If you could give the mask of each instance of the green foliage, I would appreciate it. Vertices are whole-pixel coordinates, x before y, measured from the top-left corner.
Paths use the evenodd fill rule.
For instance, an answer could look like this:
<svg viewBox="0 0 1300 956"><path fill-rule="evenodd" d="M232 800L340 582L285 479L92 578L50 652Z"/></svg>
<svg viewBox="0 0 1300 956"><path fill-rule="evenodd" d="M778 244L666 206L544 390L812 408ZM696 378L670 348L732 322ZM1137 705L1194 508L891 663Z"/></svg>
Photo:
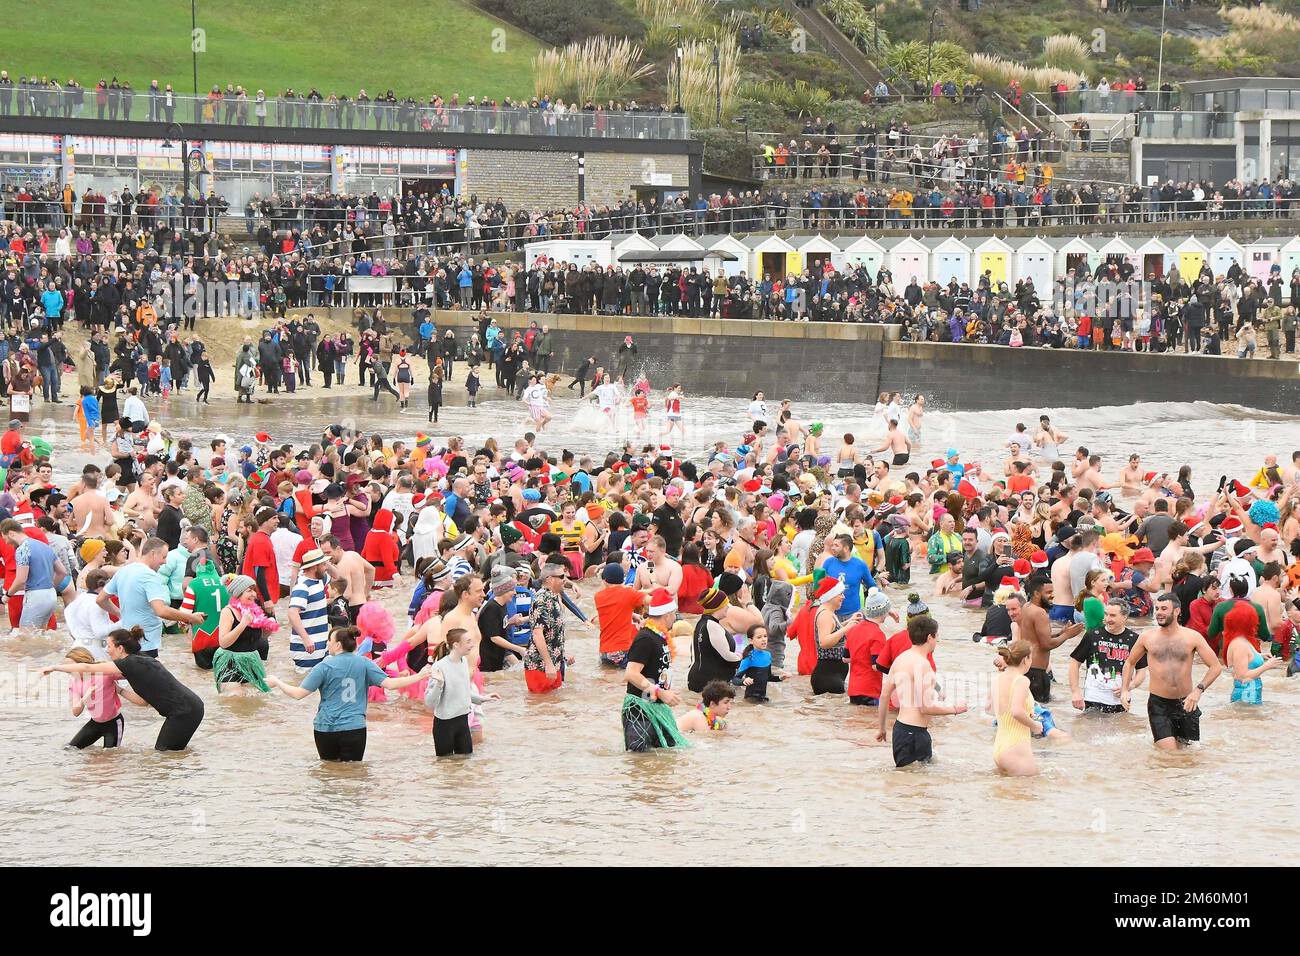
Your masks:
<svg viewBox="0 0 1300 956"><path fill-rule="evenodd" d="M753 177L753 159L760 149L760 139L752 136L749 145L744 142L743 133L740 128L733 129L725 128L692 128L692 135L704 144L703 168L710 173L748 179Z"/></svg>
<svg viewBox="0 0 1300 956"><path fill-rule="evenodd" d="M749 103L769 104L774 108L791 116L808 115L820 115L820 111L831 102L831 94L824 89L815 86L803 80L797 80L789 84L778 81L769 81L747 84L742 89L742 100Z"/></svg>
<svg viewBox="0 0 1300 956"><path fill-rule="evenodd" d="M898 73L913 79L923 79L928 75L939 81L953 80L960 83L964 81L969 72L969 55L960 45L947 41L936 41L929 50L926 43L919 41L909 41L892 46L884 57L887 64Z"/></svg>
<svg viewBox="0 0 1300 956"><path fill-rule="evenodd" d="M881 51L887 50L889 46L888 34L859 0L826 0L818 7L836 27L860 49L868 53L874 53L878 44Z"/></svg>
<svg viewBox="0 0 1300 956"><path fill-rule="evenodd" d="M631 12L615 3L610 3L605 0L474 0L482 9L513 24L550 44L561 46L596 35L623 36L639 41L644 35L645 27Z"/></svg>

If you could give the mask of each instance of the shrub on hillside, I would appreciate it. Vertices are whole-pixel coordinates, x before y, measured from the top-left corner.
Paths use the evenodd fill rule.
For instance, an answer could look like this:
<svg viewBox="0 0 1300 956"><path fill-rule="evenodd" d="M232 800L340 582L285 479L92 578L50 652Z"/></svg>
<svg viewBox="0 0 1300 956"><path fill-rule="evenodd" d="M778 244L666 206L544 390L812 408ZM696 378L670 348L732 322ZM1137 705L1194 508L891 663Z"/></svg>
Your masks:
<svg viewBox="0 0 1300 956"><path fill-rule="evenodd" d="M644 26L631 12L618 4L592 0L474 0L481 9L510 23L552 45L561 46L597 35L628 37L636 41L644 36Z"/></svg>

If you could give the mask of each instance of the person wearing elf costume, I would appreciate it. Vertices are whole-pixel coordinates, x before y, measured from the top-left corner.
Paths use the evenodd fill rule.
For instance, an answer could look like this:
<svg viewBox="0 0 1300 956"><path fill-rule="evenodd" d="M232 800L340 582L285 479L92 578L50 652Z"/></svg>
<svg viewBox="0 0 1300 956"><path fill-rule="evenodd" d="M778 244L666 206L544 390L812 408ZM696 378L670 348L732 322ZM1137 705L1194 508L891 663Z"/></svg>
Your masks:
<svg viewBox="0 0 1300 956"><path fill-rule="evenodd" d="M213 656L219 646L218 636L221 612L229 603L229 594L207 549L196 551L194 558L193 576L185 587L181 607L182 611L203 615L203 621L193 625L191 647L197 667L208 670L213 669Z"/></svg>
<svg viewBox="0 0 1300 956"><path fill-rule="evenodd" d="M687 741L679 730L671 708L681 702L680 698L672 689L669 643L672 627L677 617L677 601L666 589L658 588L651 593L647 614L628 651L625 663L626 691L621 711L626 751L645 752L654 748L687 746Z"/></svg>

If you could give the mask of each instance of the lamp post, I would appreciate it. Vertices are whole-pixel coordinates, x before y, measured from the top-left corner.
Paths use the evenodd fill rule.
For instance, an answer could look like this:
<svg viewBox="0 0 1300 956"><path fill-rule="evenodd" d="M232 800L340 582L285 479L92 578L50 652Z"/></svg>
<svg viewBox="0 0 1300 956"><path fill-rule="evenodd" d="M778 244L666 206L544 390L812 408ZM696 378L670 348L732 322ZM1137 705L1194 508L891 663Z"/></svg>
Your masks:
<svg viewBox="0 0 1300 956"><path fill-rule="evenodd" d="M932 11L929 18L927 37L927 51L926 84L925 95L928 97L932 88L932 77L931 73L932 63L933 37L935 20L939 12L940 8L936 5Z"/></svg>
<svg viewBox="0 0 1300 956"><path fill-rule="evenodd" d="M197 0L191 0L192 16L191 46L192 52L193 80L194 95L197 101L199 93L197 74L197 9L196 11Z"/></svg>
<svg viewBox="0 0 1300 956"><path fill-rule="evenodd" d="M1166 31L1165 27L1167 6L1167 0L1162 0L1162 5L1158 59L1158 68L1156 85L1158 94L1162 83L1163 55L1163 49Z"/></svg>
<svg viewBox="0 0 1300 956"><path fill-rule="evenodd" d="M182 221L183 227L188 227L188 222L190 199L190 176L191 160L196 157L198 161L198 170L201 174L205 168L202 150L196 149L190 149L186 140L184 130L181 124L173 122L167 126L163 148L168 148L172 145L170 141L174 130L177 139L182 161L183 181L183 204Z"/></svg>
<svg viewBox="0 0 1300 956"><path fill-rule="evenodd" d="M715 86L715 126L721 127L721 103L720 80L720 47L716 39L713 46L713 62Z"/></svg>
<svg viewBox="0 0 1300 956"><path fill-rule="evenodd" d="M682 104L681 101L681 91L682 69L684 56L684 52L682 46L682 27L679 23L671 26L676 36L675 53L676 67L675 65L676 83L675 107L680 108Z"/></svg>

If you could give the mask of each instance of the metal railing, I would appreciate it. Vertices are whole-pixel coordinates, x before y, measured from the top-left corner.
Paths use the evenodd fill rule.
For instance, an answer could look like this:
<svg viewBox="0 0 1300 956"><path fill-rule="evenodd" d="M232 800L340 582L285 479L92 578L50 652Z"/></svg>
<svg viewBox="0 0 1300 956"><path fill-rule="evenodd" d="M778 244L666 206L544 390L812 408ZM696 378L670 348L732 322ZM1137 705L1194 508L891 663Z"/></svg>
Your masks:
<svg viewBox="0 0 1300 956"><path fill-rule="evenodd" d="M917 193L904 205L891 205L883 191L876 190L864 206L832 199L820 207L789 204L767 197L761 202L710 209L673 209L654 212L596 212L584 218L527 223L510 222L480 226L474 236L451 224L427 230L361 236L362 248L358 251L349 239L304 242L300 235L288 253L282 250L283 229L269 249L274 255L300 255L311 262L342 262L364 254L379 260L406 261L413 257L458 253L475 256L516 251L528 242L564 238L604 239L612 234L683 234L694 237L711 235L834 230L841 233L948 229L981 230L1050 227L1089 227L1149 223L1187 223L1300 218L1300 197L1231 199L1153 199L1145 188L1140 198L1129 200L1132 189L1097 195L1090 202L1060 203L1053 187L1040 205L1026 194L1023 202L981 207L979 194L950 192L940 198L955 200L950 207L928 205L928 194ZM229 214L203 218L204 229L215 225L233 251L269 251L258 244L255 233L263 220ZM15 219L22 228L47 231L49 256L55 256L57 231L68 226L43 206L21 211ZM93 232L126 225L103 217L82 227ZM39 256L39 244L33 243L27 255ZM244 235L230 235L247 226ZM96 248L89 255L104 255Z"/></svg>
<svg viewBox="0 0 1300 956"><path fill-rule="evenodd" d="M1056 114L1099 113L1119 114L1132 113L1147 110L1169 110L1181 103L1181 96L1178 92L1152 90L1142 91L1127 91L1113 90L1105 92L1094 90L1036 91L1032 95L1051 105Z"/></svg>
<svg viewBox="0 0 1300 956"><path fill-rule="evenodd" d="M1136 135L1151 138L1193 138L1232 139L1235 134L1235 120L1232 115L1220 112L1144 111L1134 117Z"/></svg>
<svg viewBox="0 0 1300 956"><path fill-rule="evenodd" d="M328 130L363 130L438 133L562 136L592 138L689 139L690 119L684 114L657 111L558 110L523 105L494 107L442 106L396 101L341 99L222 97L164 96L138 91L131 96L106 96L101 104L95 90L61 88L37 90L28 87L15 90L12 105L0 97L0 115L23 115L102 120L106 122L128 121Z"/></svg>

